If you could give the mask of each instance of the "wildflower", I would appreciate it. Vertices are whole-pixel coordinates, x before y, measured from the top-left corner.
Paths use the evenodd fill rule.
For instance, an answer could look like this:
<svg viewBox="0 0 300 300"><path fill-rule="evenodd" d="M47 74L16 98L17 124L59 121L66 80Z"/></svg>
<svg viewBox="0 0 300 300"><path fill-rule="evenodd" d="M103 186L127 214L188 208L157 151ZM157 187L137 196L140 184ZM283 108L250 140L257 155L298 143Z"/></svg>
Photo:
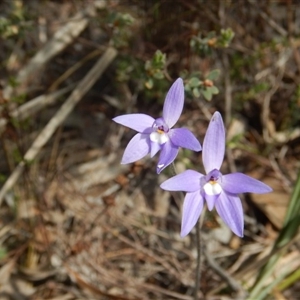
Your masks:
<svg viewBox="0 0 300 300"><path fill-rule="evenodd" d="M236 235L243 237L244 222L242 204L238 194L247 192L258 193L267 193L273 191L270 187L263 183L242 173L233 173L224 175L219 171L224 158L225 146L225 131L223 121L219 112L215 112L211 120L204 139L202 152L203 158L203 162L206 175L197 172L192 170L188 170L167 180L161 184L161 188L172 191L183 191L187 192L184 200L181 230L181 236L184 237L190 232L198 220L204 205L204 199L210 212L215 207L218 213L223 220Z"/></svg>
<svg viewBox="0 0 300 300"><path fill-rule="evenodd" d="M152 158L160 149L161 151L157 167L157 173L159 173L174 161L178 153L179 147L181 147L196 151L201 151L201 146L199 142L189 130L185 128L179 128L171 129L179 119L183 108L184 100L184 88L182 79L178 78L173 84L167 94L163 108L163 117L155 119L148 115L139 113L119 116L112 120L139 132L130 141L125 150L121 163L126 164L134 162L149 154Z"/></svg>

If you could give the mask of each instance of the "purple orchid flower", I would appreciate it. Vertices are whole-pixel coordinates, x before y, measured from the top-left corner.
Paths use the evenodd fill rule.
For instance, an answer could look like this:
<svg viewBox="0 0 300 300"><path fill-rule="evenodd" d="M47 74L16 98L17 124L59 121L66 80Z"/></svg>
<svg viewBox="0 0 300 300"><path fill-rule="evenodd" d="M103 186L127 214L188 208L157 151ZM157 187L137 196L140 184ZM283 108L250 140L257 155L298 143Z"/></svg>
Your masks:
<svg viewBox="0 0 300 300"><path fill-rule="evenodd" d="M138 113L119 116L113 119L115 122L135 130L139 132L130 141L125 150L121 163L126 164L134 162L149 154L149 152L152 158L160 149L161 151L157 167L157 172L158 174L165 168L173 162L178 153L179 147L186 148L195 151L201 151L201 146L199 142L196 138L188 129L182 128L171 129L179 119L183 108L184 100L184 88L182 79L178 78L173 84L167 94L163 108L163 117L155 119L148 115Z"/></svg>
<svg viewBox="0 0 300 300"><path fill-rule="evenodd" d="M215 112L211 120L204 139L202 152L204 168L207 176L192 170L188 170L167 180L161 184L161 188L170 191L183 191L187 192L184 200L181 230L181 236L184 237L192 230L198 220L204 205L204 199L206 200L207 206L210 211L215 207L218 213L223 220L236 235L243 237L244 221L242 204L238 194L247 192L258 193L267 193L273 191L270 187L263 183L242 173L235 173L224 175L219 171L224 158L225 148L225 131L223 121L219 112Z"/></svg>

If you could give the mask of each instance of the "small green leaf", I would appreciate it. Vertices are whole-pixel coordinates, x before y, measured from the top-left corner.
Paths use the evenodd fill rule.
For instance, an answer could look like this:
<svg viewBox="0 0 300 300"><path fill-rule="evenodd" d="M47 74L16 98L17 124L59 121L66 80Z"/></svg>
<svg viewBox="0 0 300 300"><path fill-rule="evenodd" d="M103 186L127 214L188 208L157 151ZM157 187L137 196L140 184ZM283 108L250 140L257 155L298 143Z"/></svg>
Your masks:
<svg viewBox="0 0 300 300"><path fill-rule="evenodd" d="M212 94L218 94L219 92L218 88L215 86L210 87L208 88Z"/></svg>
<svg viewBox="0 0 300 300"><path fill-rule="evenodd" d="M198 88L193 88L193 91L192 91L195 98L199 98L200 96L200 92Z"/></svg>
<svg viewBox="0 0 300 300"><path fill-rule="evenodd" d="M200 80L198 78L194 77L193 77L189 80L188 84L192 87L198 87L200 84Z"/></svg>
<svg viewBox="0 0 300 300"><path fill-rule="evenodd" d="M206 79L212 80L212 81L216 80L219 76L220 74L220 70L218 69L216 69L212 71L206 76Z"/></svg>
<svg viewBox="0 0 300 300"><path fill-rule="evenodd" d="M153 75L154 78L159 79L163 79L164 77L164 75L162 71L158 70L156 70L156 71Z"/></svg>
<svg viewBox="0 0 300 300"><path fill-rule="evenodd" d="M210 101L212 98L212 94L210 90L208 89L205 89L201 90L201 92L204 97L207 101Z"/></svg>

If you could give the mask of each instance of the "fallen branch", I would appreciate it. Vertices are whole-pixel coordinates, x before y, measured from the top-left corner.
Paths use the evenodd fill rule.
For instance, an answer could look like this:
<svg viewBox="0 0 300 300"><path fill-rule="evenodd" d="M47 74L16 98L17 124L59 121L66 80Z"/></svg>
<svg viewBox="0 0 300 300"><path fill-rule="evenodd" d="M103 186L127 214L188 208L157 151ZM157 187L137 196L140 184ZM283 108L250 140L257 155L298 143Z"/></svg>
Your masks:
<svg viewBox="0 0 300 300"><path fill-rule="evenodd" d="M10 113L10 117L18 119L18 121L21 121L35 114L42 109L43 109L47 106L55 104L58 99L65 94L75 87L75 85L73 84L54 92L47 94L41 95L27 102L16 109ZM4 118L0 118L0 134L3 132L8 122L8 120Z"/></svg>

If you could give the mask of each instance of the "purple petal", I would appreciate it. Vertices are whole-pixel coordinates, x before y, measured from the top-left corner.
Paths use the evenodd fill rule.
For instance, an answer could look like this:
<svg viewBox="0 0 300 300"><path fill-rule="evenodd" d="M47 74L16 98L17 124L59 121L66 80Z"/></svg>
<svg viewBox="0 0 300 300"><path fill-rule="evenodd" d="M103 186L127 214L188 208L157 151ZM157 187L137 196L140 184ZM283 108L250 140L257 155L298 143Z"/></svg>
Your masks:
<svg viewBox="0 0 300 300"><path fill-rule="evenodd" d="M242 205L241 201L238 196L229 195L224 192L222 192L217 200L215 204L215 207L218 213L222 219L227 225L237 236L242 237L243 237L244 223L244 218Z"/></svg>
<svg viewBox="0 0 300 300"><path fill-rule="evenodd" d="M185 236L190 232L197 222L202 211L203 207L204 201L199 191L194 192L186 194L183 206L183 211L181 227L181 237Z"/></svg>
<svg viewBox="0 0 300 300"><path fill-rule="evenodd" d="M200 190L200 178L205 175L203 175L195 171L191 170L187 170L167 180L160 185L161 188L165 190L172 191L177 191L194 192L198 190Z"/></svg>
<svg viewBox="0 0 300 300"><path fill-rule="evenodd" d="M205 198L207 205L208 210L211 211L212 211L213 207L214 208L216 201L219 197L219 195L209 195L205 194Z"/></svg>
<svg viewBox="0 0 300 300"><path fill-rule="evenodd" d="M126 164L134 162L142 158L147 155L150 151L150 145L149 136L148 134L144 134L138 133L131 139L126 148L124 152L121 164Z"/></svg>
<svg viewBox="0 0 300 300"><path fill-rule="evenodd" d="M186 148L195 151L199 151L201 150L201 146L199 142L196 138L191 131L185 128L177 128L175 129L171 129L169 132L169 136L173 144L179 147Z"/></svg>
<svg viewBox="0 0 300 300"><path fill-rule="evenodd" d="M215 112L210 122L204 139L202 152L203 158L203 162L206 174L215 169L219 170L223 161L225 150L225 131L223 122L221 114L219 112Z"/></svg>
<svg viewBox="0 0 300 300"><path fill-rule="evenodd" d="M169 141L166 142L166 143L161 146L161 152L157 166L157 174L158 174L169 165L174 161L178 153L179 148L175 146Z"/></svg>
<svg viewBox="0 0 300 300"><path fill-rule="evenodd" d="M165 99L163 110L163 117L164 121L168 124L169 128L173 127L178 120L181 114L183 108L184 100L184 87L183 82L181 78L178 78L173 84L169 90Z"/></svg>
<svg viewBox="0 0 300 300"><path fill-rule="evenodd" d="M141 133L145 132L146 129L152 128L153 122L154 124L155 119L150 116L145 114L141 114L137 113L138 114L131 114L118 116L112 119L114 121L119 124L123 125L137 131Z"/></svg>
<svg viewBox="0 0 300 300"><path fill-rule="evenodd" d="M225 175L222 176L222 180L220 183L223 189L228 192L234 194L244 193L248 192L261 194L263 193L267 193L272 191L272 188L258 180L255 179L242 173L234 173Z"/></svg>
<svg viewBox="0 0 300 300"><path fill-rule="evenodd" d="M159 150L161 149L161 145L160 144L155 142L151 142L151 150L150 154L151 158L156 155Z"/></svg>

